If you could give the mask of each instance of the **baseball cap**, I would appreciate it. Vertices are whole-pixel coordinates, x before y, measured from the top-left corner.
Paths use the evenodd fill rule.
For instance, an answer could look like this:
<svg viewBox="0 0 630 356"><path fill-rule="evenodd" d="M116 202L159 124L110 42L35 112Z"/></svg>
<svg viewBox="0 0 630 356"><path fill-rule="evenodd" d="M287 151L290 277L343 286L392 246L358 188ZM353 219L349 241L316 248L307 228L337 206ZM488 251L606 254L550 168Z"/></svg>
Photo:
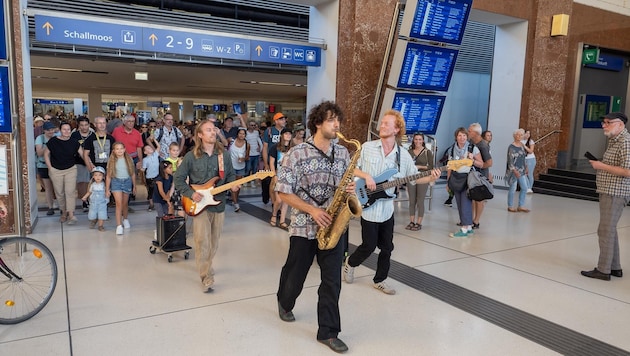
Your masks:
<svg viewBox="0 0 630 356"><path fill-rule="evenodd" d="M98 172L103 173L101 174L106 174L106 172L104 168L100 166L95 166L92 170L91 172L93 173Z"/></svg>
<svg viewBox="0 0 630 356"><path fill-rule="evenodd" d="M613 112L604 116L602 119L610 119L612 120L617 119L621 120L625 125L628 121L628 119L626 115L620 112Z"/></svg>
<svg viewBox="0 0 630 356"><path fill-rule="evenodd" d="M280 119L286 119L286 117L280 112L276 113L273 117L273 120L276 121Z"/></svg>
<svg viewBox="0 0 630 356"><path fill-rule="evenodd" d="M282 134L289 132L287 133L292 133L292 130L288 129L289 128L285 128L281 130L281 135L284 135Z"/></svg>
<svg viewBox="0 0 630 356"><path fill-rule="evenodd" d="M55 127L57 126L53 123L48 121L43 124L43 130L48 130L57 128Z"/></svg>

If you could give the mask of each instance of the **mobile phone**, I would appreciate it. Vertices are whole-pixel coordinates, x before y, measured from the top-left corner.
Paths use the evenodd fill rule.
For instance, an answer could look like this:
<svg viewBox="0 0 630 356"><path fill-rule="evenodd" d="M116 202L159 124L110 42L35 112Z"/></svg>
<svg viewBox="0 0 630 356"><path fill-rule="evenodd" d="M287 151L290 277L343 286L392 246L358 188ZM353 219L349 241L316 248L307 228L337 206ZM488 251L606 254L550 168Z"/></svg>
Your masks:
<svg viewBox="0 0 630 356"><path fill-rule="evenodd" d="M597 161L598 161L598 158L597 158L589 152L587 152L589 151L585 152L584 157L585 157L590 160Z"/></svg>

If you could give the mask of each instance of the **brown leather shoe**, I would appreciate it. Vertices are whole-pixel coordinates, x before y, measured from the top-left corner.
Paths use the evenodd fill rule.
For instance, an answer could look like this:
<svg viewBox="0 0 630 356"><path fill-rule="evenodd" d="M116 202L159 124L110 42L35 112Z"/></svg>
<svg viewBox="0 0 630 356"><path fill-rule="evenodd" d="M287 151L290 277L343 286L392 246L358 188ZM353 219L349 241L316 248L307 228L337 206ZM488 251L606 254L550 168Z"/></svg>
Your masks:
<svg viewBox="0 0 630 356"><path fill-rule="evenodd" d="M581 275L591 278L599 279L607 281L610 281L611 277L611 275L600 272L597 268L592 269L594 270L588 271L581 271Z"/></svg>
<svg viewBox="0 0 630 356"><path fill-rule="evenodd" d="M521 212L525 212L526 213L530 212L530 209L525 208L521 207L518 207L517 211Z"/></svg>

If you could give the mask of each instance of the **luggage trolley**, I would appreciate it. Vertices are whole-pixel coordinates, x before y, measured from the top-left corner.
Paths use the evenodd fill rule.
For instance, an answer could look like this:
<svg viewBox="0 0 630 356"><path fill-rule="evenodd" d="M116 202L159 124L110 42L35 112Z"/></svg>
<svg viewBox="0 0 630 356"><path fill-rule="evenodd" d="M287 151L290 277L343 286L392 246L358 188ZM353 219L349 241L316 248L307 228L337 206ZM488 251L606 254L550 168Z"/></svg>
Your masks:
<svg viewBox="0 0 630 356"><path fill-rule="evenodd" d="M169 263L173 261L172 253L178 251L187 250L184 254L184 259L188 259L191 247L186 245L186 222L183 217L170 215L167 215L161 218L156 216L156 240L153 240L149 250L150 254L155 254L158 250L163 253L167 254Z"/></svg>

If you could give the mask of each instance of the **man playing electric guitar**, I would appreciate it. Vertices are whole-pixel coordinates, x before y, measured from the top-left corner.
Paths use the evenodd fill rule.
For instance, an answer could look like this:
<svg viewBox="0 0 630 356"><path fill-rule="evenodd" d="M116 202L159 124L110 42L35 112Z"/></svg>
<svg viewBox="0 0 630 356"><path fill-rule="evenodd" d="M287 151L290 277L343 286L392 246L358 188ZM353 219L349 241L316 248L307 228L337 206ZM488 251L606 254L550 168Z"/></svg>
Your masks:
<svg viewBox="0 0 630 356"><path fill-rule="evenodd" d="M373 287L387 294L395 294L395 290L385 282L389 272L391 252L393 251L394 211L394 199L377 199L369 208L363 209L361 220L362 234L362 243L353 254L346 258L343 270L343 278L348 283L352 283L354 268L363 262L378 246L380 250L376 273L373 279ZM395 178L408 176L418 173L417 167L407 150L399 148L396 139L401 137L405 132L405 123L402 114L395 110L388 110L381 120L379 131L379 140L367 142L362 145L361 154L354 172L355 176L365 179L367 188L372 191L376 189L376 184L373 177L389 169L396 169ZM414 182L425 183L437 180L441 174L439 169L434 169L430 176L424 177ZM394 187L389 189L393 191Z"/></svg>
<svg viewBox="0 0 630 356"><path fill-rule="evenodd" d="M193 149L187 153L174 175L175 188L185 197L189 198L193 201L199 203L204 199L204 194L195 191L190 185L202 185L215 177L219 177L216 185L221 185L235 180L235 174L229 153L225 151L222 144L217 144L217 129L212 121L204 120L197 126L194 137L195 144ZM214 271L212 267L212 260L218 248L219 237L223 226L226 196L223 192L212 197L222 203L215 205L207 206L205 210L193 217L193 232L195 259L204 292L211 292L214 282ZM235 185L231 188L234 192L240 190L240 185Z"/></svg>

